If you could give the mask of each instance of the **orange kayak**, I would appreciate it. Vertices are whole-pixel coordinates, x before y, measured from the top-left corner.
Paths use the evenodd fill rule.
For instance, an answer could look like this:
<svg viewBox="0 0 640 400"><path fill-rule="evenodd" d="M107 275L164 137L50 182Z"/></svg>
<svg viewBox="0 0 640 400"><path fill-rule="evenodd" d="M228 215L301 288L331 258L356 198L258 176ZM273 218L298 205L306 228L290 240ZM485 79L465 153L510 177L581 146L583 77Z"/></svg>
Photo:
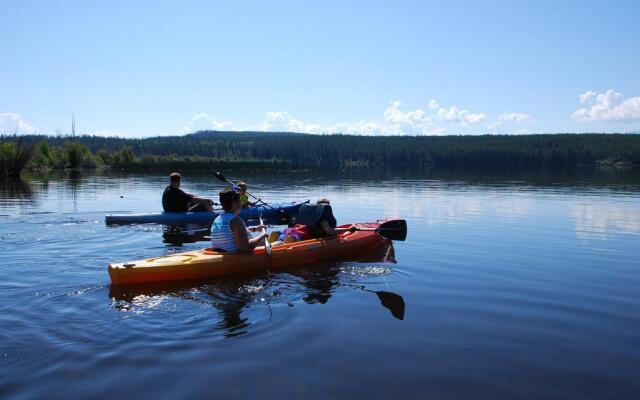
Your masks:
<svg viewBox="0 0 640 400"><path fill-rule="evenodd" d="M270 258L263 247L258 247L250 254L232 253L219 253L210 248L141 260L110 264L108 269L112 284L129 284L150 282L186 280L220 276L251 271L270 270L334 260L349 256L353 257L377 251L386 247L391 241L375 231L384 221L343 225L341 228L349 228L353 226L360 230L352 232L345 232L336 237L301 241L273 247Z"/></svg>

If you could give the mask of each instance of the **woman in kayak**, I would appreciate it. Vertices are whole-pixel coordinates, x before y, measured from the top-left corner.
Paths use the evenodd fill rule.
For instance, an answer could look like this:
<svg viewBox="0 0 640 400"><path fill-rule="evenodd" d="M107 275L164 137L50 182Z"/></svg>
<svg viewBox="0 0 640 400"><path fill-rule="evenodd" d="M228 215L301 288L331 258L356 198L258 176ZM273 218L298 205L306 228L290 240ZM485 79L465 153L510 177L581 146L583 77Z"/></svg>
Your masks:
<svg viewBox="0 0 640 400"><path fill-rule="evenodd" d="M217 216L212 225L211 232L212 248L217 251L251 253L258 245L263 244L266 233L253 238L249 238L249 232L254 232L263 229L263 226L247 228L243 220L237 215L242 208L239 194L230 188L226 188L220 192L219 196L224 212Z"/></svg>
<svg viewBox="0 0 640 400"><path fill-rule="evenodd" d="M170 173L170 185L165 188L162 198L162 204L165 212L207 211L211 211L213 203L212 200L186 193L180 189L181 181L181 176L178 172Z"/></svg>

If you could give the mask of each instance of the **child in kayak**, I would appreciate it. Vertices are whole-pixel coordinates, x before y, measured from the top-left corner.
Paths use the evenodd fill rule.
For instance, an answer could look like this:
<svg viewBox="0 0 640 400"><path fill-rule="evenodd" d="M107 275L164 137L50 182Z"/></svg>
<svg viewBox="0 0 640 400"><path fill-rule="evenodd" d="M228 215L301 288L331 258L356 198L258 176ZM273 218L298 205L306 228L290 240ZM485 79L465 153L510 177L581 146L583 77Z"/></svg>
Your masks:
<svg viewBox="0 0 640 400"><path fill-rule="evenodd" d="M238 182L236 188L235 187L236 190L239 194L242 208L246 208L254 206L257 204L257 200L256 202L250 202L248 196L247 191L248 185L244 182Z"/></svg>
<svg viewBox="0 0 640 400"><path fill-rule="evenodd" d="M217 216L213 223L211 230L211 242L213 250L224 252L235 252L250 253L259 245L263 244L266 233L261 234L256 237L250 238L250 232L259 231L265 227L261 226L247 228L243 220L237 215L241 209L240 195L231 188L226 188L219 193L220 201L223 208L224 212Z"/></svg>

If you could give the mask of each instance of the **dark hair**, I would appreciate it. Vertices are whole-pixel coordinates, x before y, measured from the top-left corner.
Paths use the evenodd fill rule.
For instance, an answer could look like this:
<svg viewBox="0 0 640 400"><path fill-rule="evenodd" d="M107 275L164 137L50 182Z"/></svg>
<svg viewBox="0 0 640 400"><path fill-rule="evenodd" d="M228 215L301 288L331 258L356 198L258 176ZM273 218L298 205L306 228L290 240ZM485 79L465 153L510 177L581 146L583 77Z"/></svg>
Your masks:
<svg viewBox="0 0 640 400"><path fill-rule="evenodd" d="M240 199L240 195L231 188L225 188L219 192L219 196L220 202L222 206L225 211L231 211L232 203Z"/></svg>
<svg viewBox="0 0 640 400"><path fill-rule="evenodd" d="M170 182L180 182L181 178L181 177L180 173L176 172L172 172L174 173L171 173L169 177L170 177Z"/></svg>

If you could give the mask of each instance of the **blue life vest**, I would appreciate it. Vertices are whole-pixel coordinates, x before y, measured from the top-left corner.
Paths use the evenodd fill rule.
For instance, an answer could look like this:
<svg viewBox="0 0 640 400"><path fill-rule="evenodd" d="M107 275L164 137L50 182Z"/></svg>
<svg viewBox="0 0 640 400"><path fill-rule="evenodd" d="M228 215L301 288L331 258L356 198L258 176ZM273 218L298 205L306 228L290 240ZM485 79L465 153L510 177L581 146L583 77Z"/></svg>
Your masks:
<svg viewBox="0 0 640 400"><path fill-rule="evenodd" d="M219 249L228 252L239 252L239 249L236 243L234 235L229 225L233 218L237 217L234 213L224 212L216 217L212 225L211 232L211 241L213 249Z"/></svg>

